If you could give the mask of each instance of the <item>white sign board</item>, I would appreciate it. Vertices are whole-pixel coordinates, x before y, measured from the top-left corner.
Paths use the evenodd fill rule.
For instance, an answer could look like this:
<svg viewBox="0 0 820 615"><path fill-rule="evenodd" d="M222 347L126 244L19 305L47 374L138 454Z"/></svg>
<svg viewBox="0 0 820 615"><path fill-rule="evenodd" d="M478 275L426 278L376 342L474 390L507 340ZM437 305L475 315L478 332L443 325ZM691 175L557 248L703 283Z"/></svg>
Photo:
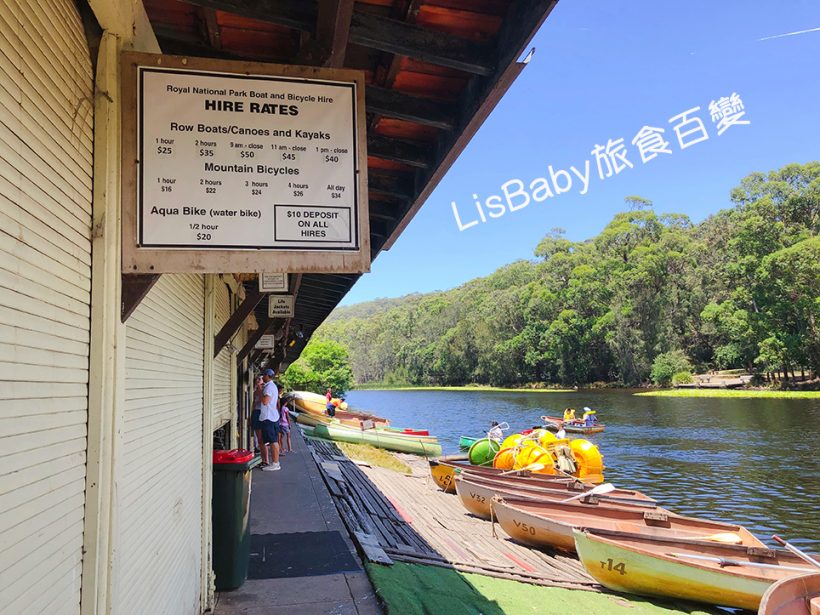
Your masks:
<svg viewBox="0 0 820 615"><path fill-rule="evenodd" d="M258 342L256 343L255 348L260 349L275 349L275 339L273 334L267 334L261 336Z"/></svg>
<svg viewBox="0 0 820 615"><path fill-rule="evenodd" d="M268 315L272 318L289 318L294 316L294 299L293 295L271 295L269 298L269 304Z"/></svg>
<svg viewBox="0 0 820 615"><path fill-rule="evenodd" d="M174 68L141 66L137 68L138 222L138 246L145 248L221 249L283 249L358 250L358 166L356 132L356 83L259 75L239 75Z"/></svg>
<svg viewBox="0 0 820 615"><path fill-rule="evenodd" d="M288 292L288 275L285 273L260 273L258 277L259 283L259 291L263 293L266 292Z"/></svg>

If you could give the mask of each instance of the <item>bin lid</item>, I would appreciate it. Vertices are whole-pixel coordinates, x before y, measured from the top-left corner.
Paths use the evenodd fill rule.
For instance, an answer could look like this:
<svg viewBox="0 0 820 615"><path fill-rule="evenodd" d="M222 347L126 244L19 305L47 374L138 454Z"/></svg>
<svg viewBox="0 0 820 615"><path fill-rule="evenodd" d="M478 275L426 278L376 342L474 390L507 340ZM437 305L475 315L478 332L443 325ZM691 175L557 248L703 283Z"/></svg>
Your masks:
<svg viewBox="0 0 820 615"><path fill-rule="evenodd" d="M252 460L254 456L254 452L244 449L234 449L230 450L213 450L213 464L243 464Z"/></svg>

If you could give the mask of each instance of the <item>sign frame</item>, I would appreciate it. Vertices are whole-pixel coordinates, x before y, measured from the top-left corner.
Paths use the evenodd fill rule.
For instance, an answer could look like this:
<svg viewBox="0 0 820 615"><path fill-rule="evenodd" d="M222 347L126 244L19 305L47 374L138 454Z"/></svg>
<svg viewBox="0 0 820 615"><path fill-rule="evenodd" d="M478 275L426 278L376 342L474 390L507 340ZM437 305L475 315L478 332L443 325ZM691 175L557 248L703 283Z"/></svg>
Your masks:
<svg viewBox="0 0 820 615"><path fill-rule="evenodd" d="M276 340L273 334L265 334L260 337L256 344L254 348L261 350L271 350L275 349L275 344Z"/></svg>
<svg viewBox="0 0 820 615"><path fill-rule="evenodd" d="M367 177L367 145L365 103L365 82L363 70L335 69L131 52L123 52L120 58L121 78L122 144L121 152L122 246L122 274L189 273L285 273L297 271L304 273L369 273L371 261ZM137 73L140 66L157 68L191 70L241 76L282 77L307 80L311 79L353 83L355 88L355 132L358 173L356 180L357 200L353 209L358 215L358 249L300 248L240 248L230 249L208 248L143 248L138 245L138 217L139 146L137 131L138 90Z"/></svg>
<svg viewBox="0 0 820 615"><path fill-rule="evenodd" d="M295 313L295 296L291 294L270 294L268 297L268 314L269 318L293 318ZM287 306L287 312L280 313L276 313L277 303L282 306Z"/></svg>
<svg viewBox="0 0 820 615"><path fill-rule="evenodd" d="M289 289L289 277L287 273L275 272L262 272L258 274L259 293L287 293ZM278 286L274 285L266 285L266 276L278 276L281 275L283 280L282 284Z"/></svg>

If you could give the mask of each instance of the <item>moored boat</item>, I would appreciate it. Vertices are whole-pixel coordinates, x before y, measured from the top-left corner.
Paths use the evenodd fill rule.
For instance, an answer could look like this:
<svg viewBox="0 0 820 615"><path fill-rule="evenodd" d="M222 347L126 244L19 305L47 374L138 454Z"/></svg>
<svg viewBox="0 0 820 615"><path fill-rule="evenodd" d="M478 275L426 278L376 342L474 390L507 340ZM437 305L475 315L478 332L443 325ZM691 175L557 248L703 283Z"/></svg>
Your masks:
<svg viewBox="0 0 820 615"><path fill-rule="evenodd" d="M426 456L441 456L442 449L436 438L428 436L417 437L375 430L364 430L338 425L320 423L313 426L307 426L302 429L306 435L329 440L361 444L368 444L372 446L392 451L409 453Z"/></svg>
<svg viewBox="0 0 820 615"><path fill-rule="evenodd" d="M474 437L464 436L460 436L459 441L459 446L460 450L465 451L469 450L469 448L480 438Z"/></svg>
<svg viewBox="0 0 820 615"><path fill-rule="evenodd" d="M545 427L551 431L557 431L562 422L564 429L567 433L573 433L589 435L589 434L602 433L605 429L605 425L600 423L592 426L587 426L583 424L582 420L578 419L571 421L564 421L562 417L545 416L540 417L546 422Z"/></svg>
<svg viewBox="0 0 820 615"><path fill-rule="evenodd" d="M798 576L780 580L769 587L763 597L757 615L817 615L820 611L820 572Z"/></svg>
<svg viewBox="0 0 820 615"><path fill-rule="evenodd" d="M625 500L614 501L602 499L595 504L514 498L505 497L492 500L492 512L505 532L514 539L530 546L574 552L575 544L572 529L580 527L592 529L625 531L652 537L656 536L694 540L707 540L765 548L764 544L746 529L740 526L721 522L677 515L663 508L628 505Z"/></svg>
<svg viewBox="0 0 820 615"><path fill-rule="evenodd" d="M428 460L431 470L431 475L438 486L446 492L455 494L454 475L466 472L475 475L497 477L506 471L497 468L486 466L475 466L467 462L444 459ZM500 477L506 480L525 479L535 482L565 482L583 484L580 480L574 477L567 477L533 474L525 469Z"/></svg>
<svg viewBox="0 0 820 615"><path fill-rule="evenodd" d="M543 482L536 487L524 487L501 480L482 479L465 473L454 478L456 492L465 508L474 515L486 519L492 519L492 501L495 496L526 498L536 501L561 501L573 496L589 492L593 487L589 485L578 487L569 484L558 479L551 483ZM633 506L651 510L656 508L655 503L638 492L627 492L616 490L606 496L612 499L606 500L599 496L592 496L579 502L595 504L599 502L615 505ZM630 498L629 494L639 494Z"/></svg>
<svg viewBox="0 0 820 615"><path fill-rule="evenodd" d="M590 575L607 588L615 591L688 600L729 607L757 610L764 594L773 583L789 577L814 572L806 562L786 551L705 541L652 537L626 532L576 529L573 533L579 558Z"/></svg>

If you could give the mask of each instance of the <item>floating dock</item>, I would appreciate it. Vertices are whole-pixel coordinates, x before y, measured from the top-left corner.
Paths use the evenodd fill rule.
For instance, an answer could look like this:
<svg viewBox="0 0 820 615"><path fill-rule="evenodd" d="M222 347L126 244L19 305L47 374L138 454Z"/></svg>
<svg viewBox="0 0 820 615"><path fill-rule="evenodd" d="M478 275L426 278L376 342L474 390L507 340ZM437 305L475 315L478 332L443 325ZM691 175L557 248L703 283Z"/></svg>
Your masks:
<svg viewBox="0 0 820 615"><path fill-rule="evenodd" d="M443 493L435 484L430 476L427 461L411 455L396 455L413 470L409 475L386 469L359 464L345 456L332 442L306 438L342 519L368 560L387 565L397 561L445 567L467 572L547 586L600 591L601 587L586 573L578 560L561 554L549 554L513 542L498 525L472 516L464 508L456 495Z"/></svg>

